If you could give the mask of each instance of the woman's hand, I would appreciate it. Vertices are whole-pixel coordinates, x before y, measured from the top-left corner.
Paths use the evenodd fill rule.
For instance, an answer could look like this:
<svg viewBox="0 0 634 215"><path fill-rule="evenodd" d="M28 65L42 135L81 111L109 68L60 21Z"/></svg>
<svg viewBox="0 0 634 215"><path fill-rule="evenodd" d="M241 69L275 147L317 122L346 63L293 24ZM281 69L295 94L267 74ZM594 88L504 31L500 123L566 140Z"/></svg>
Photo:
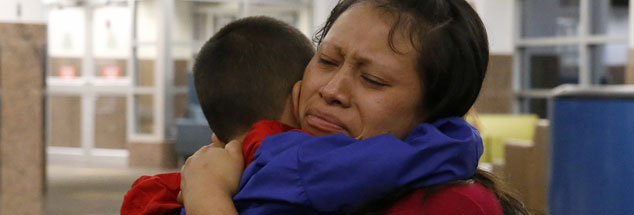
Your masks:
<svg viewBox="0 0 634 215"><path fill-rule="evenodd" d="M189 215L202 214L238 214L232 202L232 197L237 191L243 169L242 146L241 142L233 140L226 144L219 141L217 137L213 134L212 139L213 143L200 149L193 155L187 159L181 171L181 198Z"/></svg>

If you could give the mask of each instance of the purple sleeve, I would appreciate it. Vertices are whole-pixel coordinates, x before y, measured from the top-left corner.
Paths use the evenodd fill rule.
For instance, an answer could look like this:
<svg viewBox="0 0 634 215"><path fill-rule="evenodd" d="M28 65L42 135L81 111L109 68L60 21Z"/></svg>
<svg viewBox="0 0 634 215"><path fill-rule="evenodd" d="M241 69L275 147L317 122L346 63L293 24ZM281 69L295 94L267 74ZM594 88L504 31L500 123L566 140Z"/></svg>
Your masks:
<svg viewBox="0 0 634 215"><path fill-rule="evenodd" d="M461 118L454 117L439 120L431 124L421 124L403 141L390 135L382 135L362 140L358 140L339 134L317 137L298 132L289 132L272 136L265 139L256 153L255 162L245 170L240 185L240 191L234 197L235 204L241 214L269 214L274 211L282 211L305 214L321 212L343 212L352 210L368 201L382 197L406 186L417 188L471 177L474 173L483 150L482 142L478 131Z"/></svg>

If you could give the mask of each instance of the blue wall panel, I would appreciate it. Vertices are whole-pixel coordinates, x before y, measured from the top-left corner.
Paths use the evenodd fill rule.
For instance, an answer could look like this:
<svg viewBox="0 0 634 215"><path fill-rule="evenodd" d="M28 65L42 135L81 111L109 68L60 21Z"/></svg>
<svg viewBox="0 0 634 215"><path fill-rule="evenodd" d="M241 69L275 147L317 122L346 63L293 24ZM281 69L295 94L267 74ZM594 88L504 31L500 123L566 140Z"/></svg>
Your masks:
<svg viewBox="0 0 634 215"><path fill-rule="evenodd" d="M634 99L578 98L563 98L555 98L552 108L552 154L551 179L549 189L549 213L555 215L608 214L634 214Z"/></svg>

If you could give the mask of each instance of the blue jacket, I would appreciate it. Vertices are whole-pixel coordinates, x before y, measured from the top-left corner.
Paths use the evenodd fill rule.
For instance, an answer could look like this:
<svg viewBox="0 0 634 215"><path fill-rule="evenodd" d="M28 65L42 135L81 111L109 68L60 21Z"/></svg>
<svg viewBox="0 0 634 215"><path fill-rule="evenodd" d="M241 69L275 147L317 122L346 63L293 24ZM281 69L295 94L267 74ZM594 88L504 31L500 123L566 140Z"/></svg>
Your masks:
<svg viewBox="0 0 634 215"><path fill-rule="evenodd" d="M300 132L292 131L265 138L255 155L255 161L247 167L242 176L239 190L233 199L240 214L317 214L331 212L342 212L354 210L367 201L377 199L404 187L418 188L471 177L475 172L479 159L483 152L482 141L478 131L461 118L453 117L438 120L431 124L425 123L418 125L403 141L390 135L381 135L363 140L359 140L340 134L317 137Z"/></svg>

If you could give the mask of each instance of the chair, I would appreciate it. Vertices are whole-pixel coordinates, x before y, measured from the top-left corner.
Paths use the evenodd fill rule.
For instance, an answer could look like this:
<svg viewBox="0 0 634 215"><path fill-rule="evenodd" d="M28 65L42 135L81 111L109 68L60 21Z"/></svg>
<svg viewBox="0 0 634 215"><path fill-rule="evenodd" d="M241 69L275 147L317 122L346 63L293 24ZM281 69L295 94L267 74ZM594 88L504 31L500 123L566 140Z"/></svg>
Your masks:
<svg viewBox="0 0 634 215"><path fill-rule="evenodd" d="M477 115L467 115L467 122L474 124L478 120L479 127L484 146L484 153L479 162L491 163L495 161L500 161L504 160L504 141L511 139L532 141L535 131L535 123L538 119L538 115L523 115L501 114L481 114Z"/></svg>
<svg viewBox="0 0 634 215"><path fill-rule="evenodd" d="M177 121L177 129L175 149L180 158L185 158L192 155L200 148L203 146L211 143L211 138L212 132L203 113L195 91L192 73L187 73L188 99L188 107L186 117Z"/></svg>

